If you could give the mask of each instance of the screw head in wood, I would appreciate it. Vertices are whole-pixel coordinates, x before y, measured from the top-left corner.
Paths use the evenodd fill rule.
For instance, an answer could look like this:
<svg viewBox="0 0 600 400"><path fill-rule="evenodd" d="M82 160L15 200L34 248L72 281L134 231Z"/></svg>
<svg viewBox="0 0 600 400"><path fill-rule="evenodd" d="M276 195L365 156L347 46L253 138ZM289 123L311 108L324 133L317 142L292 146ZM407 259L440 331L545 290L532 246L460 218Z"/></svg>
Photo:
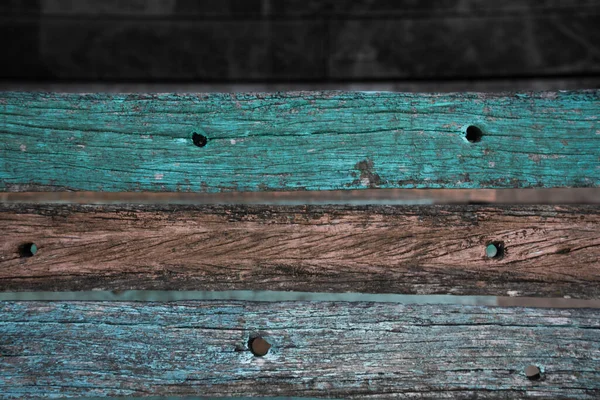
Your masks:
<svg viewBox="0 0 600 400"><path fill-rule="evenodd" d="M488 244L486 248L486 256L489 258L493 258L497 256L498 254L498 249L496 245L494 244Z"/></svg>
<svg viewBox="0 0 600 400"><path fill-rule="evenodd" d="M20 257L31 257L35 255L37 253L38 249L36 244L34 243L26 243L21 245L20 245L18 250L19 252Z"/></svg>
<svg viewBox="0 0 600 400"><path fill-rule="evenodd" d="M533 365L530 365L525 368L525 373L526 377L530 380L536 380L540 379L541 375L541 371L540 370L537 366Z"/></svg>
<svg viewBox="0 0 600 400"><path fill-rule="evenodd" d="M252 338L249 342L249 346L252 353L256 356L261 357L266 355L271 347L272 347L270 343L267 342L267 341L260 337Z"/></svg>

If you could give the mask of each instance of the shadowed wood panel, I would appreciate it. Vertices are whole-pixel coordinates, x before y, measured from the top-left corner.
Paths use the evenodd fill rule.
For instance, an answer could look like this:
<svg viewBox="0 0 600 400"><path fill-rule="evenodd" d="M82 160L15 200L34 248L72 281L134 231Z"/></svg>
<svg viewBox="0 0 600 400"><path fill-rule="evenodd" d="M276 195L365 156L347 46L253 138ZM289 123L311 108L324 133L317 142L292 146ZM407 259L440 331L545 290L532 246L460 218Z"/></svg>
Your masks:
<svg viewBox="0 0 600 400"><path fill-rule="evenodd" d="M598 23L600 19L600 10L589 12L582 9L580 14L569 16L539 16L535 18L463 18L459 17L397 20L339 20L331 23L331 54L329 58L329 69L334 79L351 79L355 77L365 77L385 79L418 77L425 78L440 78L488 76L529 76L560 75L574 73L600 73L600 56L594 44L600 42L600 31Z"/></svg>
<svg viewBox="0 0 600 400"><path fill-rule="evenodd" d="M126 17L138 19L143 18L160 18L166 20L180 18L259 19L263 17L320 19L333 17L358 18L433 18L453 16L492 16L505 15L534 17L547 14L566 15L597 11L600 6L599 0L579 0L575 2L570 0L499 0L492 2L483 2L479 0L281 0L205 0L200 2L195 0L156 0L134 1L92 0L5 0L0 6L0 15L22 16L39 15L46 17L71 17L75 18L89 16L104 18Z"/></svg>
<svg viewBox="0 0 600 400"><path fill-rule="evenodd" d="M569 2L565 0L480 2L476 0L414 1L298 1L246 0L192 1L160 0L139 2L45 0L25 3L13 1L0 5L3 30L17 34L0 36L7 62L0 64L0 77L25 79L108 80L271 81L315 81L399 79L476 79L521 77L594 77L600 73L600 57L595 44L600 41L600 2L596 0Z"/></svg>
<svg viewBox="0 0 600 400"><path fill-rule="evenodd" d="M0 130L4 139L0 150L0 191L49 191L72 190L110 191L189 191L193 192L357 189L364 188L454 188L599 187L600 125L597 116L599 91L504 94L418 94L343 92L297 92L266 94L88 94L0 93Z"/></svg>
<svg viewBox="0 0 600 400"><path fill-rule="evenodd" d="M468 17L471 21L477 17L486 16L499 17L512 16L518 18L533 18L543 15L553 14L566 18L574 14L597 13L600 9L600 2L596 0L503 0L488 2L476 0L329 0L329 10L334 15L341 15L351 18L430 18L441 19L456 16ZM301 0L289 0L282 2L278 1L274 2L292 10L306 8ZM319 0L311 0L315 3L324 3Z"/></svg>
<svg viewBox="0 0 600 400"><path fill-rule="evenodd" d="M405 81L357 81L317 82L313 81L259 82L215 82L211 83L165 82L156 83L146 82L79 82L57 81L26 81L20 80L0 81L0 88L4 91L14 91L76 93L90 93L94 92L111 93L201 93L214 92L219 93L256 92L307 91L323 90L411 92L415 93L432 92L444 93L463 92L549 91L600 88L600 76L596 77L572 77L554 78L550 77L530 78L515 78L468 80L427 80Z"/></svg>
<svg viewBox="0 0 600 400"><path fill-rule="evenodd" d="M325 31L325 23L318 21L263 22L259 21L186 21L182 22L162 21L155 22L127 21L116 23L80 20L58 21L41 21L40 42L40 58L52 77L62 79L122 79L153 80L162 79L191 80L195 79L214 80L228 80L307 79L323 77L325 65L321 41Z"/></svg>
<svg viewBox="0 0 600 400"><path fill-rule="evenodd" d="M316 292L352 292L430 294L458 294L600 298L600 211L594 206L542 206L520 207L444 206L397 207L387 206L304 206L300 207L266 206L51 206L4 205L0 213L0 229L6 237L0 245L0 289L7 291L40 290L116 290L139 289L192 290L290 290ZM34 243L37 251L31 258L22 246ZM490 259L487 247L494 243L498 253Z"/></svg>
<svg viewBox="0 0 600 400"><path fill-rule="evenodd" d="M600 397L600 315L598 310L505 308L446 305L409 305L366 303L294 302L268 303L207 301L163 303L60 302L0 302L0 386L3 397L100 396L309 396L343 398L451 398L455 399L560 398L593 399ZM253 356L248 341L258 336L272 346L264 357ZM526 376L526 368L531 365L541 369L540 379L531 381Z"/></svg>

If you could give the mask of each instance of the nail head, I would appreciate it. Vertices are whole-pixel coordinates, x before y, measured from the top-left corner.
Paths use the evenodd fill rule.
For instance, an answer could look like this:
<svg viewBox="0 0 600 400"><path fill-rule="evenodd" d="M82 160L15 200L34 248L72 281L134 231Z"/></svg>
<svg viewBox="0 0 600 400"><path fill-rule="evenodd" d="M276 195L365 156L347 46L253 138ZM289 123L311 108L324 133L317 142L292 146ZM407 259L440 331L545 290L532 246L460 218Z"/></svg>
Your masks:
<svg viewBox="0 0 600 400"><path fill-rule="evenodd" d="M487 257L491 258L496 257L498 253L498 249L495 244L488 244L486 248L486 253Z"/></svg>

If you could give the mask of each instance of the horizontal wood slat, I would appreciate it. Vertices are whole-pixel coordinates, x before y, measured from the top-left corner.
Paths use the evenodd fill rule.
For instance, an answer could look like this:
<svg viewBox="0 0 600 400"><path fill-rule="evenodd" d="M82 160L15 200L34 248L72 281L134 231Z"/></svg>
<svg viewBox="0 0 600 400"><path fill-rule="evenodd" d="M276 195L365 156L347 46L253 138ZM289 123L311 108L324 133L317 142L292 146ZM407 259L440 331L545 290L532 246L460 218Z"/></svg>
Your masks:
<svg viewBox="0 0 600 400"><path fill-rule="evenodd" d="M136 2L85 0L4 0L0 6L0 15L71 16L75 18L87 15L102 17L128 16L133 18L156 17L171 19L178 17L220 18L225 19L275 17L298 17L302 16L310 18L343 17L363 18L368 17L437 17L451 15L487 15L491 16L521 14L532 16L548 13L561 15L594 10L599 4L597 0L579 0L575 2L568 0L499 0L492 2L482 2L478 0L399 0L393 1L381 0L205 0L200 2L193 0L160 0Z"/></svg>
<svg viewBox="0 0 600 400"><path fill-rule="evenodd" d="M18 205L0 207L0 229L5 237L0 244L0 289L5 291L50 290L114 290L137 289L194 290L289 290L319 292L346 292L536 296L584 298L600 298L600 210L595 206L316 206L100 206ZM31 258L22 253L22 245L34 243L38 251ZM489 244L495 244L499 253L491 259L486 251Z"/></svg>
<svg viewBox="0 0 600 400"><path fill-rule="evenodd" d="M599 91L514 94L424 94L313 92L261 94L139 94L135 95L0 93L0 129L3 140L0 150L0 191L20 191L90 190L95 191L197 191L321 190L367 188L493 188L514 187L599 186L600 124L597 118Z"/></svg>
<svg viewBox="0 0 600 400"><path fill-rule="evenodd" d="M523 77L560 77L597 76L600 71L600 59L593 45L600 40L597 21L600 14L600 1L590 0L573 2L564 0L508 0L485 2L476 0L412 1L325 1L281 0L141 1L46 0L40 1L5 1L0 4L0 44L10 62L0 63L0 77L24 79L109 80L237 81L268 80L273 82L398 79L475 79Z"/></svg>
<svg viewBox="0 0 600 400"><path fill-rule="evenodd" d="M600 59L591 48L599 38L596 28L600 10L585 10L581 13L560 17L553 15L496 18L488 17L461 17L405 19L263 20L208 20L196 21L146 20L100 21L95 17L63 19L43 19L7 20L2 22L0 42L8 51L11 61L0 66L0 77L15 79L105 80L240 81L297 81L455 79L530 77L592 77L600 74Z"/></svg>
<svg viewBox="0 0 600 400"><path fill-rule="evenodd" d="M316 18L339 17L357 18L380 17L388 18L417 17L436 18L452 15L487 15L492 16L517 14L531 16L549 13L561 15L579 13L595 9L599 4L597 0L579 0L575 2L568 0L499 0L492 2L482 2L478 0L399 0L393 1L381 0L205 0L200 2L195 0L159 0L138 2L83 0L5 0L0 5L0 15L21 16L55 16L75 18L90 15L102 18L119 17L141 18L152 17L168 20L180 17L186 18L257 19L265 17L297 17Z"/></svg>
<svg viewBox="0 0 600 400"><path fill-rule="evenodd" d="M505 308L445 305L411 305L364 303L265 303L209 301L203 302L143 303L79 302L0 302L0 389L4 398L48 396L305 396L347 398L553 398L597 399L600 394L600 311L592 309L551 309ZM249 340L260 337L272 346L264 357L252 355ZM528 380L525 369L530 365L538 367L541 372L540 380Z"/></svg>

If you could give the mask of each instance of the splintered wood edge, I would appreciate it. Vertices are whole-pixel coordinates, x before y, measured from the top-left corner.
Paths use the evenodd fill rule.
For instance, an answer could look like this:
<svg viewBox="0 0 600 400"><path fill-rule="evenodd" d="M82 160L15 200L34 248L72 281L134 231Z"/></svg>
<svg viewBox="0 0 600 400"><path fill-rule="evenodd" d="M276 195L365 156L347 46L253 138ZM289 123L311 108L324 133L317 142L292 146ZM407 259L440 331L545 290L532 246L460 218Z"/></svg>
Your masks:
<svg viewBox="0 0 600 400"><path fill-rule="evenodd" d="M451 189L506 188L599 187L600 125L597 115L600 90L563 92L483 94L479 93L421 94L378 92L303 92L215 94L114 94L0 93L0 129L3 133L3 145L0 151L0 190L11 192L34 191L170 192L301 191L368 189L446 188Z"/></svg>
<svg viewBox="0 0 600 400"><path fill-rule="evenodd" d="M339 292L563 297L578 299L600 299L600 209L595 206L347 206L186 205L50 205L0 204L0 229L6 237L0 245L0 291L162 290L276 290L310 292ZM491 245L497 249L492 258L485 252Z"/></svg>
<svg viewBox="0 0 600 400"><path fill-rule="evenodd" d="M600 310L588 309L567 310L439 305L406 305L383 303L198 301L161 303L87 302L0 302L0 379L5 397L68 396L274 396L298 395L316 397L365 398L413 397L420 398L522 398L529 397L595 399L600 395ZM261 338L270 346L261 357L254 355L248 346L254 338Z"/></svg>

